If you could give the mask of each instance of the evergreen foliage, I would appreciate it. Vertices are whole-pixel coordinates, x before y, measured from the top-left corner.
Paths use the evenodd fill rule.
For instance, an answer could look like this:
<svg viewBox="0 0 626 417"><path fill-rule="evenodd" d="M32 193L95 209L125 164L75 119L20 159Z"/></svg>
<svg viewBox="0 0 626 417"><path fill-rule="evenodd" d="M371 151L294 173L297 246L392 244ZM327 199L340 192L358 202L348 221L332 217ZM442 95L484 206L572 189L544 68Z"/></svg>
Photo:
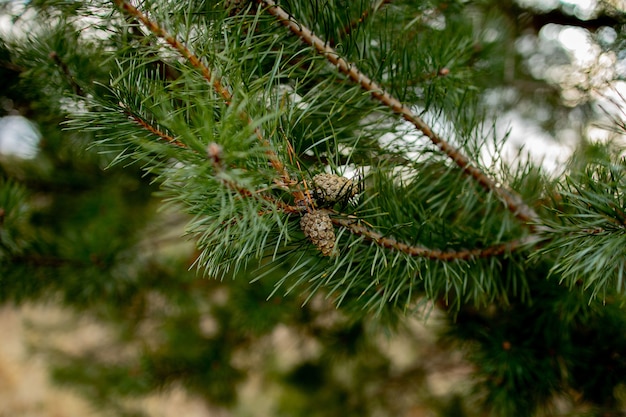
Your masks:
<svg viewBox="0 0 626 417"><path fill-rule="evenodd" d="M95 352L76 357L54 351L56 381L80 387L91 400L118 415L143 415L123 400L175 384L238 415L257 415L238 407L241 386L252 373L274 390L274 415L406 415L414 403L425 403L439 415L552 415L561 411L621 416L626 375L625 289L626 165L619 141L605 146L584 142L557 176L528 159L510 162L502 156L506 138L496 127L486 98L489 91L516 89L520 109L532 99L554 116L545 127L557 132L559 115L577 111L561 106L561 92L547 81L535 79L511 45L530 29L509 11L521 7L516 2L408 1L401 0L231 1L31 2L14 22L28 30L21 38L1 40L2 97L15 110L37 122L43 138L36 159L0 159L0 301L56 300L116 329L110 348L126 347L130 353L114 360ZM411 366L398 370L395 357L383 348L382 335L403 334L415 345L420 339L410 327L410 318L429 316L439 324L436 345L441 352L461 351L472 365L471 389L459 388L439 397L426 390L428 351ZM286 369L267 343L283 327L316 347ZM604 12L617 38L603 48L623 51L622 15L608 8ZM196 250L167 245L182 223ZM518 87L516 80L541 85L542 89ZM615 119L617 134L624 134L624 123ZM356 173L350 182L336 177Z"/></svg>

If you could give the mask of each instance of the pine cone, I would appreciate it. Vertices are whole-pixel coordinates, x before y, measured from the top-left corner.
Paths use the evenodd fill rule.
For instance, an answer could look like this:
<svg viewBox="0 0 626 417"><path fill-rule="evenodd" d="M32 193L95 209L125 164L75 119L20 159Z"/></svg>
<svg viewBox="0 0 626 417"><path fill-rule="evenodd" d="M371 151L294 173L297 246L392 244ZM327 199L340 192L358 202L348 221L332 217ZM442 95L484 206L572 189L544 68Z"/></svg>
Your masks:
<svg viewBox="0 0 626 417"><path fill-rule="evenodd" d="M315 196L317 200L323 203L335 203L344 199L353 197L356 193L356 188L350 179L332 174L318 174L313 177L313 183L315 187Z"/></svg>
<svg viewBox="0 0 626 417"><path fill-rule="evenodd" d="M334 228L330 217L326 212L314 211L303 215L300 221L300 225L305 234L317 248L321 251L323 256L330 256L332 255L335 242L335 237Z"/></svg>

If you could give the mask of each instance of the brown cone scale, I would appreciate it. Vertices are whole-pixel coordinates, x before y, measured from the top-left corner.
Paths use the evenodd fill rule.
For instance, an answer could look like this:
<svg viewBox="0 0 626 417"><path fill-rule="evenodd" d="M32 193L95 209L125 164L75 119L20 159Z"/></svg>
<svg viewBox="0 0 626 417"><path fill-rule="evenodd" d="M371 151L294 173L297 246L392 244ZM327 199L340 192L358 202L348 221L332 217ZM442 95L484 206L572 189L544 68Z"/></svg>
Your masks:
<svg viewBox="0 0 626 417"><path fill-rule="evenodd" d="M356 190L352 180L344 177L331 174L318 174L313 177L313 181L315 188L315 194L317 199L327 203L334 203L344 199L354 197Z"/></svg>
<svg viewBox="0 0 626 417"><path fill-rule="evenodd" d="M330 217L327 213L319 211L314 211L303 215L300 221L300 225L304 233L321 252L325 256L330 256L333 254L333 250L335 243L335 237L334 228Z"/></svg>

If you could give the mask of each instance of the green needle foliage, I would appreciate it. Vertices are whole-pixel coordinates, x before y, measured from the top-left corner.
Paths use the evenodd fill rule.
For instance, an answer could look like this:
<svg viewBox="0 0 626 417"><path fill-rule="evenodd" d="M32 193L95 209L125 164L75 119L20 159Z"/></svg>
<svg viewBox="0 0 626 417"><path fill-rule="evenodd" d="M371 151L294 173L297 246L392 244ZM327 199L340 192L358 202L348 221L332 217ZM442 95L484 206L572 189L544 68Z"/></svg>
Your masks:
<svg viewBox="0 0 626 417"><path fill-rule="evenodd" d="M239 387L253 373L273 389L274 415L407 415L414 403L426 404L437 415L536 415L572 412L617 416L623 409L625 326L626 165L618 145L582 145L560 175L552 175L531 161L507 163L502 155L507 137L498 131L486 99L490 91L517 89L518 102L550 104L552 117L563 113L558 89L532 77L511 45L532 29L510 12L522 6L497 2L361 0L271 1L116 1L108 2L31 2L13 24L28 26L22 37L2 39L0 64L11 85L1 91L6 102L39 124L43 139L33 161L0 160L0 299L5 302L53 298L116 329L114 344L132 351L115 362L92 353L72 357L53 350L56 381L82 387L83 394L118 415L143 415L123 400L177 384L208 402L243 415L257 415L239 407ZM409 319L432 314L438 323L435 346L442 352L460 351L471 364L470 387L438 396L427 391L427 355L402 371L381 345L381 335L404 334L414 338ZM286 370L266 343L283 325L317 347ZM314 182L315 174L355 175L336 198ZM606 47L623 53L620 15L604 10L617 40ZM193 242L195 250L162 248L160 241ZM328 228L318 230L302 227L309 214ZM515 86L510 70L523 82L542 85L543 90ZM183 223L186 237L162 238ZM30 12L46 23L26 23ZM614 123L621 135L624 123Z"/></svg>

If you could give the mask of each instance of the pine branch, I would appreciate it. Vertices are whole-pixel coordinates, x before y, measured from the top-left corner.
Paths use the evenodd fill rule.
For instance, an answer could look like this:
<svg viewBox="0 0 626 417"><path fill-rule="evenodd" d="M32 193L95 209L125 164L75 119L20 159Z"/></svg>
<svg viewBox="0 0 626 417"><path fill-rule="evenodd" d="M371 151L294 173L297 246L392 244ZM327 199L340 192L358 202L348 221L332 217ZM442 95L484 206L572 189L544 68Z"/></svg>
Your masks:
<svg viewBox="0 0 626 417"><path fill-rule="evenodd" d="M505 191L496 186L490 178L477 168L473 167L467 158L458 150L439 137L418 117L414 115L411 111L356 68L340 57L309 30L300 26L281 9L276 6L271 8L286 26L298 28L292 30L313 46L342 71L377 99L411 122L434 142L468 174L487 189L496 190L501 197ZM368 228L357 218L343 214L335 213L340 216L332 219L334 224L381 247L401 252L410 256L447 262L497 256L517 250L539 239L533 236L478 249L451 250L431 249L424 246L407 244ZM206 154L213 163L216 180L242 198L249 198L267 203L279 211L289 215L295 214L299 215L309 210L304 203L310 201L299 188L294 191L293 186L303 184L306 190L306 181L297 182L292 180L278 157L270 148L267 152L272 165L281 175L281 179L274 181L279 187L290 191L295 198L296 205L288 204L260 190L252 190L241 186L226 176L221 161L221 147L214 143L210 143ZM233 96L220 77L216 77L208 67L187 47L157 23L126 1L116 0L117 4L134 19L143 24L156 36L163 39L195 68L199 69L203 76L223 99L226 105L231 105ZM176 146L188 147L178 140L148 123L140 117L126 112L139 125L151 133ZM529 221L531 216L525 216L524 205L506 200L509 208L524 220ZM255 127L254 131L261 143L269 148L269 144L261 135L259 129ZM251 125L252 121L242 110L239 114ZM504 194L505 197L513 198L512 194ZM258 215L266 213L261 210Z"/></svg>
<svg viewBox="0 0 626 417"><path fill-rule="evenodd" d="M516 21L520 28L520 32L524 29L530 29L537 33L545 26L551 24L584 28L591 32L595 32L602 27L607 27L616 28L624 23L626 16L622 11L616 8L612 10L610 7L605 7L598 16L590 19L584 19L572 14L567 13L560 8L541 13L536 10L530 10L522 6L515 2L498 2L499 9L505 14L509 16L512 21Z"/></svg>
<svg viewBox="0 0 626 417"><path fill-rule="evenodd" d="M626 261L624 247L624 236L626 236L626 215L624 211L626 196L624 186L626 178L626 160L620 159L600 159L589 164L584 173L580 173L569 178L558 196L558 204L554 204L557 217L546 221L553 231L550 237L534 256L551 253L557 255L550 273L559 275L562 282L569 284L573 288L582 284L584 289L590 289L592 296L610 291L612 286L622 293L626 287L624 277L626 270Z"/></svg>
<svg viewBox="0 0 626 417"><path fill-rule="evenodd" d="M115 3L124 11L145 25L154 35L163 39L182 56L190 62L190 64L200 70L203 76L213 87L217 93L223 97L228 105L232 99L232 95L222 83L219 77L215 77L207 66L203 64L201 60L181 42L174 36L169 33L157 23L153 21L146 15L125 0L114 0Z"/></svg>
<svg viewBox="0 0 626 417"><path fill-rule="evenodd" d="M399 251L411 256L447 262L457 260L467 260L476 258L496 256L515 250L537 239L530 237L480 249L448 251L407 244L385 236L364 226L359 221L344 217L336 217L331 220L335 225L344 228L353 234L362 236L382 247ZM215 78L209 68L183 44L152 20L127 2L118 1L119 5L136 19L141 22L154 34L162 38L185 58L195 67L201 70L203 76L223 98L228 106L232 101L232 95L219 78ZM208 157L212 160L219 182L242 197L264 200L286 214L301 214L307 208L297 202L309 201L299 189L294 194L297 206L290 205L261 192L252 192L219 175L223 168L220 159L220 151L217 144L210 144L208 148ZM438 138L420 119L410 113L407 107L385 92L380 93L381 89L372 81L363 75L354 67L341 58L330 60L353 79L360 79L360 85L384 103L403 115L408 120L413 120L424 133ZM481 172L473 168L464 156L445 141L440 140L442 149L454 149L448 153L461 166L466 166L471 175L484 185L489 179ZM160 131L136 116L130 115L137 123L150 132L175 145L185 147L181 142ZM277 171L283 171L281 186L288 186L293 184L283 165L272 152L272 164ZM305 27L302 31L305 40L313 46L321 45L321 41ZM262 142L266 144L257 127L255 131ZM327 59L332 48L324 52ZM251 124L249 117L245 116Z"/></svg>
<svg viewBox="0 0 626 417"><path fill-rule="evenodd" d="M170 143L181 148L188 148L186 145L173 137L153 126L146 121L140 117L125 109L124 112L126 114L135 122L140 126L149 132Z"/></svg>
<svg viewBox="0 0 626 417"><path fill-rule="evenodd" d="M219 175L224 173L224 167L222 163L222 147L215 143L210 143L207 148L207 155L211 162L216 173L216 178L226 187L234 191L242 197L250 198L254 198L268 202L278 209L288 214L298 213L302 212L303 207L293 206L276 199L260 191L254 192L239 186L233 181L225 178L226 177Z"/></svg>
<svg viewBox="0 0 626 417"><path fill-rule="evenodd" d="M535 229L534 224L540 223L540 219L536 211L526 204L517 193L504 188L472 163L470 159L459 150L437 134L418 116L369 77L360 71L354 64L347 61L338 54L329 44L318 37L309 29L296 20L272 0L259 0L269 13L276 17L281 23L302 39L306 43L313 47L341 72L371 94L371 97L377 100L412 124L455 163L465 173L473 178L484 188L498 195L505 203L507 207L517 218L530 225L531 229Z"/></svg>
<svg viewBox="0 0 626 417"><path fill-rule="evenodd" d="M221 78L214 75L210 69L184 44L157 23L152 20L138 9L124 0L114 0L115 3L125 12L144 24L154 35L163 39L175 50L183 57L188 60L191 65L200 70L203 77L211 84L214 89L224 100L227 105L231 104L233 98L232 94L229 90L222 82ZM287 170L276 154L271 148L269 141L263 137L258 127L254 127L254 132L260 142L267 148L266 153L273 167L281 177L284 186L288 186L293 183ZM305 200L304 193L298 189L293 192L296 201L301 201ZM252 124L252 119L246 114L242 112L241 116L248 124Z"/></svg>

